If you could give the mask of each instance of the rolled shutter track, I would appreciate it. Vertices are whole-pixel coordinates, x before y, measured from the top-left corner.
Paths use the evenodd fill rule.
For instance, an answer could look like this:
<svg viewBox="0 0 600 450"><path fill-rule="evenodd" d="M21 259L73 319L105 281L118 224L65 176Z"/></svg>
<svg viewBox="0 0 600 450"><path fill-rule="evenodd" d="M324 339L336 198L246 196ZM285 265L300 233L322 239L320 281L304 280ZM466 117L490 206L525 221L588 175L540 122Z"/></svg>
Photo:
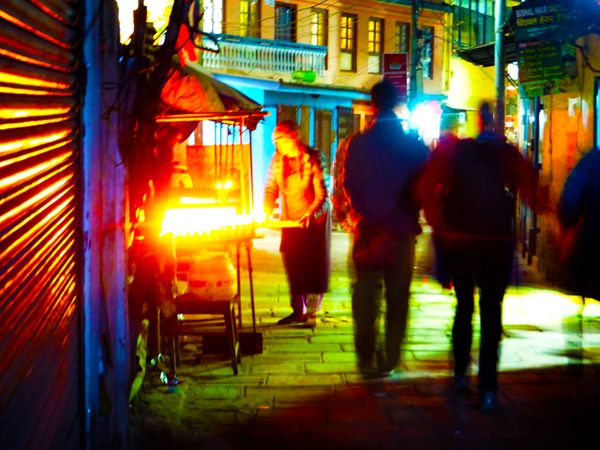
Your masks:
<svg viewBox="0 0 600 450"><path fill-rule="evenodd" d="M62 449L79 448L81 443L81 370L80 306L79 181L79 162L78 23L78 2L57 0L3 0L0 5L0 447L8 449Z"/></svg>

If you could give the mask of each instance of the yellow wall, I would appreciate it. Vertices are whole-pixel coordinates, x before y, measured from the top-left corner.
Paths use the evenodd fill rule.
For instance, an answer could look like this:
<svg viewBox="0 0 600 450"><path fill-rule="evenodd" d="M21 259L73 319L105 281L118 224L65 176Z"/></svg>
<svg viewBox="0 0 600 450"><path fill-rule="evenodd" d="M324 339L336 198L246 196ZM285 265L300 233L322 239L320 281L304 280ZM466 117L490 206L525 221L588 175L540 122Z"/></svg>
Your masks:
<svg viewBox="0 0 600 450"><path fill-rule="evenodd" d="M467 110L467 121L464 132L466 136L474 137L478 134L477 115L477 111L482 101L491 101L493 104L495 97L495 78L494 67L488 67L486 68L472 64L459 57L452 57L450 61L450 73L447 105L454 108Z"/></svg>

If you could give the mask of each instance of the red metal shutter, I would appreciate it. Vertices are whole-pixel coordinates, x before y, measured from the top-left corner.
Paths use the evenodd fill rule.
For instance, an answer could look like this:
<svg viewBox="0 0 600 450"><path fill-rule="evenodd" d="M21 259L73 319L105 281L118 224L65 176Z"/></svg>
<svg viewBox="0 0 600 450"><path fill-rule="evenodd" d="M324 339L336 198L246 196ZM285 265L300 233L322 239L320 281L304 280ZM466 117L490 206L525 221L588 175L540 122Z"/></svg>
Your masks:
<svg viewBox="0 0 600 450"><path fill-rule="evenodd" d="M78 235L80 203L79 186L79 163L78 22L78 0L1 0L0 6L0 446L4 449L64 449L79 448L81 441L81 397L80 240Z"/></svg>

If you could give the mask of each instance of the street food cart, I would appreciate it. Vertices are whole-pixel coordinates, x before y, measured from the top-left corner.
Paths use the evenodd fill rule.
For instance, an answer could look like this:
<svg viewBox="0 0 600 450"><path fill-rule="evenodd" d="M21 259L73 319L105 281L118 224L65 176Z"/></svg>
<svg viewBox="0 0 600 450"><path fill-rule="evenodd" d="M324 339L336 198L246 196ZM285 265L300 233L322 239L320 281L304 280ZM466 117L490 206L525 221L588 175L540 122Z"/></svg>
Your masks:
<svg viewBox="0 0 600 450"><path fill-rule="evenodd" d="M219 81L191 62L184 70L176 69L165 85L161 99L167 106L156 119L159 127L167 125L189 130L191 124L200 124L204 130L211 129L213 133L180 150L180 158L173 173L169 197L161 226L161 235L172 235L175 252L177 287L180 294L194 293L196 300L206 303L229 300L235 304L234 321L239 334L242 350L249 353L262 352L262 337L256 328L251 252L253 239L257 238L253 199L252 146L251 133L266 113L261 111L261 106L234 89ZM243 332L241 288L241 255L246 253L252 325L251 332ZM236 360L232 355L232 364L237 374Z"/></svg>

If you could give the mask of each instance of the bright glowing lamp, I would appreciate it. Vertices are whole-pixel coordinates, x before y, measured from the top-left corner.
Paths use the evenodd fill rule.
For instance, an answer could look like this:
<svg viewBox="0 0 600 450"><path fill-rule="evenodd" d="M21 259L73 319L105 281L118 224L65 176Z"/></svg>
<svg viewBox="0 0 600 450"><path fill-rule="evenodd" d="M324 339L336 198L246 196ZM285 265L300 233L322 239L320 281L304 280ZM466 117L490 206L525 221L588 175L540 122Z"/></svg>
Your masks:
<svg viewBox="0 0 600 450"><path fill-rule="evenodd" d="M237 227L242 227L254 225L254 217L244 214L237 214L236 209L232 207L177 207L167 209L161 225L161 235L171 233L175 236L194 236L205 235L215 231L231 229Z"/></svg>
<svg viewBox="0 0 600 450"><path fill-rule="evenodd" d="M441 115L441 107L437 101L418 103L411 112L410 117L410 128L418 130L421 137L427 145L431 144L434 140L439 138L440 133Z"/></svg>

